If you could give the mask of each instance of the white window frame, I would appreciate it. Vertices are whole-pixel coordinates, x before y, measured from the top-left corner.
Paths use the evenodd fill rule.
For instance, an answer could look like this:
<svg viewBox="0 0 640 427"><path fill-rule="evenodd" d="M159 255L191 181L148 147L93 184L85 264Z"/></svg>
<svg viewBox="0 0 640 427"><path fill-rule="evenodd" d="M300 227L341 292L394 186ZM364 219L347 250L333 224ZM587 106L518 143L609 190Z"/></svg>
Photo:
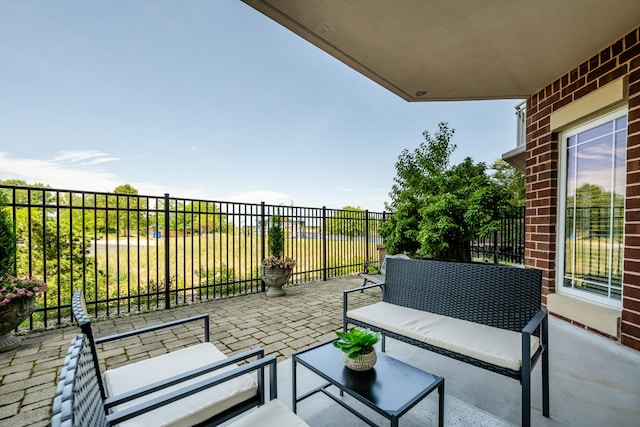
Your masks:
<svg viewBox="0 0 640 427"><path fill-rule="evenodd" d="M559 134L558 141L558 199L556 245L557 250L556 263L556 288L558 292L609 307L621 309L624 292L624 282L621 289L622 295L619 301L604 297L584 291L572 289L564 286L565 260L565 233L566 229L565 216L567 190L566 186L567 182L567 141L569 137L573 136L606 123L628 115L628 109L626 106L594 119L583 123L573 127ZM624 261L622 267L622 274L624 277ZM623 225L623 243L625 237Z"/></svg>

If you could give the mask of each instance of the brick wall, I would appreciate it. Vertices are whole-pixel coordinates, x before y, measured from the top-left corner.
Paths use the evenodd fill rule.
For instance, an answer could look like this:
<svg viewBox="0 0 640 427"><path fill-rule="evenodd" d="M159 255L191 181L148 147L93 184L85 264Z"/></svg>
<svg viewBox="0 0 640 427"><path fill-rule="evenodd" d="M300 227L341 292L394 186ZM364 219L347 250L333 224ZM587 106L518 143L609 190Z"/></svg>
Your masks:
<svg viewBox="0 0 640 427"><path fill-rule="evenodd" d="M525 265L543 270L543 304L547 305L545 296L556 291L555 277L557 200L558 190L558 135L550 130L550 114L611 82L622 77L628 82L628 95L627 188L625 209L625 228L623 309L621 329L621 343L640 351L640 26L585 61L527 99L527 121L526 170L527 180Z"/></svg>

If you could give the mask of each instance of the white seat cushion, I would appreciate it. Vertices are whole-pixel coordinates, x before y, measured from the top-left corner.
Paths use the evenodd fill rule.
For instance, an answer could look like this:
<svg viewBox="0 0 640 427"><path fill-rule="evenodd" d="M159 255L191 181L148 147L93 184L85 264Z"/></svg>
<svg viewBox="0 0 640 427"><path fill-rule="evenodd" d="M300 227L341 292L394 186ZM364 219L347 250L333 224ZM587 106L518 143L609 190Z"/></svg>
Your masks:
<svg viewBox="0 0 640 427"><path fill-rule="evenodd" d="M207 419L257 394L256 376L247 374L159 408L141 416L118 424L122 426L191 426ZM187 348L127 365L119 368L105 371L104 378L107 396L114 396L167 378L227 358L211 343L202 343ZM117 411L161 395L168 390L174 390L237 367L235 364L197 378L118 406Z"/></svg>
<svg viewBox="0 0 640 427"><path fill-rule="evenodd" d="M361 321L422 342L509 369L519 371L522 365L521 348L522 337L520 333L409 308L384 302L381 302L352 310L346 314L350 318ZM539 338L531 336L531 355L539 348Z"/></svg>
<svg viewBox="0 0 640 427"><path fill-rule="evenodd" d="M262 406L249 412L245 415L241 415L237 421L231 423L226 427L310 427L306 423L279 401L274 399Z"/></svg>

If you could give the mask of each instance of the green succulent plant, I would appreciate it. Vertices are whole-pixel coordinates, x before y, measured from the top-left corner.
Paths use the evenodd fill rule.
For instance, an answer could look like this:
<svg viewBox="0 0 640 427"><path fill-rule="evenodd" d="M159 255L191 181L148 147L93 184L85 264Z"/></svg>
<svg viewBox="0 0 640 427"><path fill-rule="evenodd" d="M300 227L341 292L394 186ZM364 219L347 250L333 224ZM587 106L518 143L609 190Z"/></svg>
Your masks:
<svg viewBox="0 0 640 427"><path fill-rule="evenodd" d="M348 332L335 332L339 339L333 342L334 346L347 354L350 359L358 359L362 354L370 352L375 344L381 340L381 332L374 332L369 329L360 330L352 327Z"/></svg>

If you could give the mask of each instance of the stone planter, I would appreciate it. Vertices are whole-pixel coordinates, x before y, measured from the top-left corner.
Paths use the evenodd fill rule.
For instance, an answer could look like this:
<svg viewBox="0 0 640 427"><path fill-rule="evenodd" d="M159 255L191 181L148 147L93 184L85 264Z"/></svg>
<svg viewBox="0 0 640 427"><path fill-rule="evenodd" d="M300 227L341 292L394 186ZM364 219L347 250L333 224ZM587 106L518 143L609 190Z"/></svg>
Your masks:
<svg viewBox="0 0 640 427"><path fill-rule="evenodd" d="M372 369L377 361L377 357L375 349L373 349L367 353L362 353L360 357L355 359L349 358L347 354L343 352L342 355L343 361L346 367L351 370L356 371L366 371Z"/></svg>
<svg viewBox="0 0 640 427"><path fill-rule="evenodd" d="M269 297L276 297L283 296L287 293L281 287L288 282L292 274L292 269L285 269L277 267L269 268L270 267L261 266L261 271L262 279L269 288L266 294Z"/></svg>
<svg viewBox="0 0 640 427"><path fill-rule="evenodd" d="M14 299L8 304L4 306L0 306L0 353L8 351L17 348L21 343L21 338L17 337L13 334L13 330L31 315L35 308L35 296L31 297L23 297Z"/></svg>

